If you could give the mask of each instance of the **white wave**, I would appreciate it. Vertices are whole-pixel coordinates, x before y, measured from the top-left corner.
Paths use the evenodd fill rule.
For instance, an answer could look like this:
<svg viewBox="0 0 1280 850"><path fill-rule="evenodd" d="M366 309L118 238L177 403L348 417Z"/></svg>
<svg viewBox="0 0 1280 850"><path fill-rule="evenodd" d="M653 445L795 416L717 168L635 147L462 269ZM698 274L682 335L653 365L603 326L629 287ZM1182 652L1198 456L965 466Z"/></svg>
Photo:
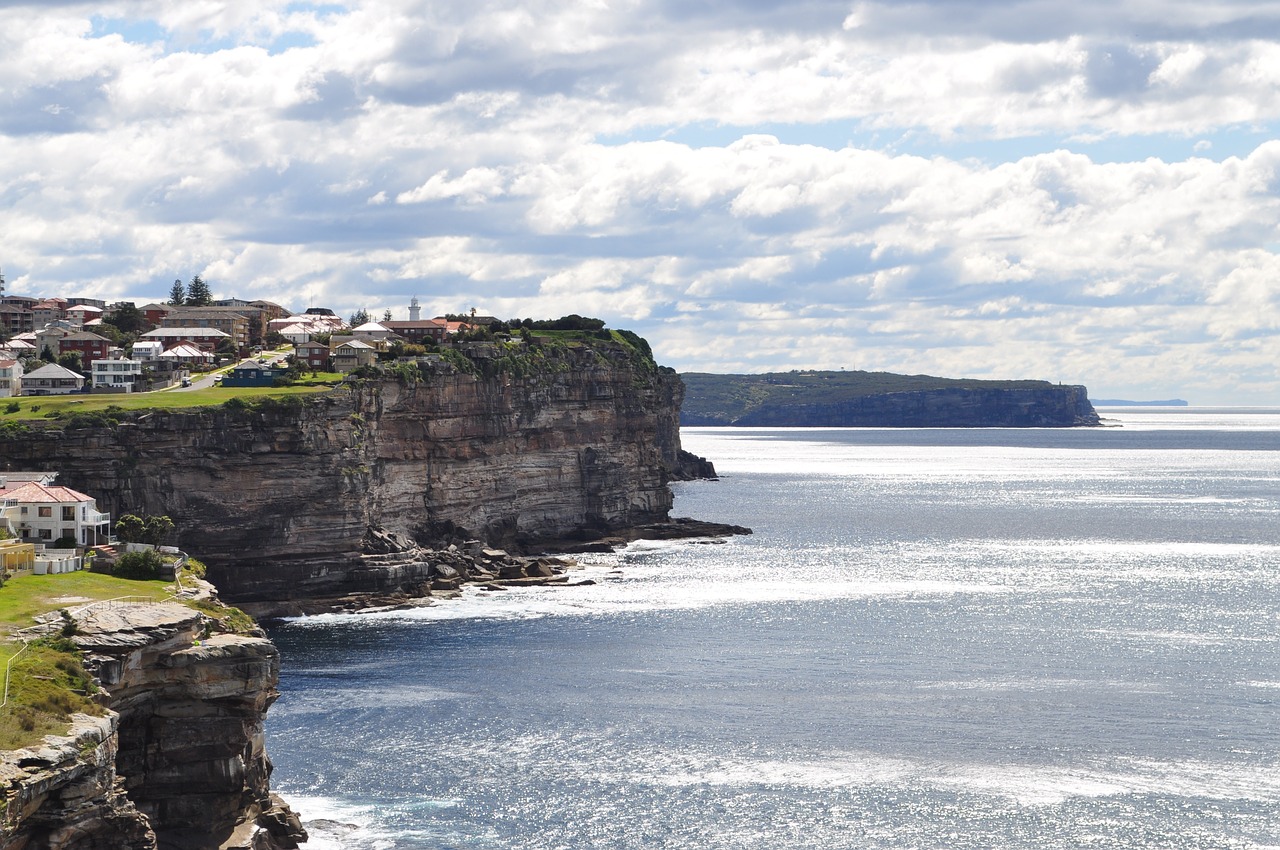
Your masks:
<svg viewBox="0 0 1280 850"><path fill-rule="evenodd" d="M328 797L315 797L293 792L286 787L276 789L281 793L294 811L298 813L309 836L306 846L309 850L386 850L396 845L396 835L380 826L382 821L376 806L369 804L357 804Z"/></svg>

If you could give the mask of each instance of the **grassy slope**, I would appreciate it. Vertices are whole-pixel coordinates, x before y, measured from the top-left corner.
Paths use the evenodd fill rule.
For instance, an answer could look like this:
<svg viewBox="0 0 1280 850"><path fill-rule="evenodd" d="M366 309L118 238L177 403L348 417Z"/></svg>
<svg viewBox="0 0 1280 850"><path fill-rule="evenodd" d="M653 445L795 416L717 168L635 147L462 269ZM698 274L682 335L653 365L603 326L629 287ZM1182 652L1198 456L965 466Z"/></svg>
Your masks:
<svg viewBox="0 0 1280 850"><path fill-rule="evenodd" d="M342 377L336 373L326 373L309 378L291 387L229 388L216 387L182 392L168 391L150 393L22 397L0 404L0 422L10 421L37 420L76 413L105 411L109 408L125 411L177 409L214 406L224 403L232 398L251 400L320 393L331 390ZM17 403L18 411L8 411L8 406Z"/></svg>
<svg viewBox="0 0 1280 850"><path fill-rule="evenodd" d="M683 373L681 377L686 385L686 394L682 410L686 414L696 416L713 416L730 421L762 406L830 404L870 395L949 388L1030 388L1051 386L1045 381L1001 381L939 378L932 376L853 371L804 371L800 372L739 375L699 373Z"/></svg>

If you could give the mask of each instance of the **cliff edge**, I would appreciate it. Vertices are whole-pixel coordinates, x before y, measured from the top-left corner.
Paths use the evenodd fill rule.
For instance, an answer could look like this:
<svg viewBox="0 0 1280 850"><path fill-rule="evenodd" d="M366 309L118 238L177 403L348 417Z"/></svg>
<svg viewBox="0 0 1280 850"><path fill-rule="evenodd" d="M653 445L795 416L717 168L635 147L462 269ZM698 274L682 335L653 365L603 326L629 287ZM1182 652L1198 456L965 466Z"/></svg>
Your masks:
<svg viewBox="0 0 1280 850"><path fill-rule="evenodd" d="M672 502L669 480L715 471L680 451L679 414L684 388L677 374L618 340L590 339L536 343L475 343L446 356L392 366L380 376L357 380L328 394L179 411L158 410L90 427L51 424L32 428L0 444L0 469L61 469L60 482L94 495L110 513L168 514L176 522L181 548L200 552L222 597L261 616L288 610L287 602L364 593L427 593L433 565L412 551L413 544L428 547L474 539L519 552L548 541L592 539L668 520ZM388 535L411 544L389 554L375 539Z"/></svg>
<svg viewBox="0 0 1280 850"><path fill-rule="evenodd" d="M108 709L103 717L77 715L66 737L46 737L42 745L0 753L0 776L6 803L0 838L0 850L291 850L307 839L297 816L269 790L270 762L264 749L264 713L277 696L279 655L271 641L256 635L216 633L217 621L178 603L125 604L116 602L87 606L73 612L77 632L72 639L85 654L85 665L101 686L99 701Z"/></svg>

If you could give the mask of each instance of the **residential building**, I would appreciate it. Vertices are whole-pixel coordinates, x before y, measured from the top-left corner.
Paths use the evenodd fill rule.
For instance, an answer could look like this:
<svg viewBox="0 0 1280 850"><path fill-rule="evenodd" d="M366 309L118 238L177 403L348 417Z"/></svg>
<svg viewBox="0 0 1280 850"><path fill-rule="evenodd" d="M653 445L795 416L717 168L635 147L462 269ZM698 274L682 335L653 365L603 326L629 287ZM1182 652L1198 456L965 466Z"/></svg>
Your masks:
<svg viewBox="0 0 1280 850"><path fill-rule="evenodd" d="M21 362L15 359L0 359L0 398L7 398L21 395L22 387L22 380L24 372Z"/></svg>
<svg viewBox="0 0 1280 850"><path fill-rule="evenodd" d="M139 361L146 362L157 359L163 353L164 349L163 343L159 340L138 340L131 345L130 352L132 358Z"/></svg>
<svg viewBox="0 0 1280 850"><path fill-rule="evenodd" d="M68 306L65 311L65 318L75 326L82 327L88 322L101 319L104 314L104 310L97 306L85 304L75 304L77 305Z"/></svg>
<svg viewBox="0 0 1280 850"><path fill-rule="evenodd" d="M173 305L157 303L154 302L143 306L140 310L147 322L153 325L160 325L165 316L177 308Z"/></svg>
<svg viewBox="0 0 1280 850"><path fill-rule="evenodd" d="M392 331L380 323L370 321L351 329L350 334L357 337L381 340L385 340L392 335Z"/></svg>
<svg viewBox="0 0 1280 850"><path fill-rule="evenodd" d="M191 327L161 327L141 335L140 340L158 340L165 346L166 350L176 345L185 344L193 346L207 352L213 352L222 340L231 338L229 334L215 328L195 326Z"/></svg>
<svg viewBox="0 0 1280 850"><path fill-rule="evenodd" d="M287 370L269 365L259 364L256 360L246 359L226 372L222 381L222 387L268 387L273 385L276 379L284 375Z"/></svg>
<svg viewBox="0 0 1280 850"><path fill-rule="evenodd" d="M306 368L318 371L328 371L330 367L330 360L329 347L322 343L305 341L301 343L295 343L294 359Z"/></svg>
<svg viewBox="0 0 1280 850"><path fill-rule="evenodd" d="M212 365L215 359L212 353L189 343L180 343L162 352L155 362L162 364L173 364L170 369L175 368L179 365L183 365L199 367L204 367Z"/></svg>
<svg viewBox="0 0 1280 850"><path fill-rule="evenodd" d="M43 327L35 332L33 340L38 356L43 354L46 349L56 359L60 352L60 340L72 332L65 322L58 322Z"/></svg>
<svg viewBox="0 0 1280 850"><path fill-rule="evenodd" d="M444 341L448 329L446 323L442 320L413 320L409 321L385 321L380 323L393 333L408 342L419 344L426 342L440 343Z"/></svg>
<svg viewBox="0 0 1280 850"><path fill-rule="evenodd" d="M334 371L348 373L360 367L374 363L377 358L377 348L356 338L342 343L332 349L331 356Z"/></svg>
<svg viewBox="0 0 1280 850"><path fill-rule="evenodd" d="M251 321L236 308L224 307L182 307L175 309L161 320L159 329L174 328L210 328L219 330L229 336L237 349L243 353L247 351L251 344ZM262 334L259 332L257 338L260 343Z"/></svg>
<svg viewBox="0 0 1280 850"><path fill-rule="evenodd" d="M143 362L131 359L106 359L92 361L92 386L94 390L110 390L124 392L131 392L137 389L137 383L142 379Z"/></svg>
<svg viewBox="0 0 1280 850"><path fill-rule="evenodd" d="M107 359L112 344L110 340L88 331L82 331L65 335L59 340L57 354L65 354L71 352L76 352L80 354L81 364L88 364L97 359Z"/></svg>
<svg viewBox="0 0 1280 850"><path fill-rule="evenodd" d="M109 542L111 537L111 521L110 514L99 512L93 498L70 488L34 481L27 482L11 481L0 491L0 504L15 533L22 541L49 544L64 538L74 539L77 546L91 546Z"/></svg>
<svg viewBox="0 0 1280 850"><path fill-rule="evenodd" d="M28 308L19 304L0 303L0 325L8 332L12 334L30 332L35 329L34 320L34 313Z"/></svg>
<svg viewBox="0 0 1280 850"><path fill-rule="evenodd" d="M52 322L64 319L67 303L65 299L59 298L49 298L41 301L32 306L33 320L37 328L45 326Z"/></svg>
<svg viewBox="0 0 1280 850"><path fill-rule="evenodd" d="M47 364L22 376L22 393L29 396L36 395L56 395L80 392L85 382L84 376L56 364Z"/></svg>

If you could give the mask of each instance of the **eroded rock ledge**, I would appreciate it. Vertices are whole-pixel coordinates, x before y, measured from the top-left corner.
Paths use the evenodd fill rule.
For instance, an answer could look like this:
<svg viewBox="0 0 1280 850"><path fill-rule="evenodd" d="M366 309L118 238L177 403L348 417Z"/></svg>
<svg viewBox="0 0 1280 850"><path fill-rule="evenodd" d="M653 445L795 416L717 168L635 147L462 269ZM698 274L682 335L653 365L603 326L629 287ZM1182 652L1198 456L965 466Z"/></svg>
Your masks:
<svg viewBox="0 0 1280 850"><path fill-rule="evenodd" d="M292 850L307 838L297 817L269 789L271 766L265 750L263 724L266 710L276 698L280 656L272 643L261 635L218 633L218 622L187 606L171 603L98 605L74 613L79 632L72 638L85 652L86 666L102 685L101 701L109 710L104 717L77 716L70 737L46 738L43 746L0 754L0 780L5 784L6 808L0 850Z"/></svg>

